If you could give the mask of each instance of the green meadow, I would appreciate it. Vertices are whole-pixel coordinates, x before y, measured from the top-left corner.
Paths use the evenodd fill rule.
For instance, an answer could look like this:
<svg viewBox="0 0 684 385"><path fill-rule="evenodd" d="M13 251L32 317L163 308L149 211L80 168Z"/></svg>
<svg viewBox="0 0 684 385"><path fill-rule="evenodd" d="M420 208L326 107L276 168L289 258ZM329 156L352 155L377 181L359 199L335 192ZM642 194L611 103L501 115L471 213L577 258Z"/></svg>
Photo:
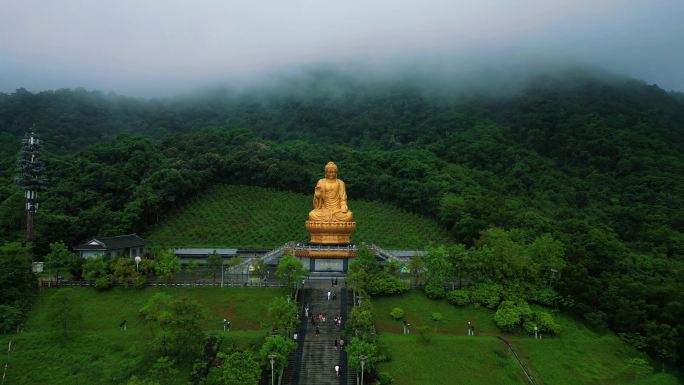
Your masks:
<svg viewBox="0 0 684 385"><path fill-rule="evenodd" d="M206 310L203 323L207 332L221 333L230 344L241 345L259 345L267 333L262 324L267 311L267 305L274 297L287 294L280 289L228 288L118 289L102 292L87 288L74 289L76 300L82 304L83 316L73 339L65 342L53 337L47 311L49 298L57 290L49 289L41 292L22 333L18 335L2 335L0 340L6 348L12 339L12 347L10 355L3 354L1 364L8 363L6 384L62 384L67 385L90 384L123 384L133 375L145 375L153 363L148 353L153 349L150 336L138 317L138 311L153 294L160 291L176 296L187 296L201 304ZM188 383L192 362L177 363L180 371L171 385ZM223 317L231 320L231 330L227 333L222 333ZM123 320L129 321L126 332L119 330L119 323Z"/></svg>
<svg viewBox="0 0 684 385"><path fill-rule="evenodd" d="M660 366L626 344L610 331L598 332L592 330L570 316L557 313L553 315L563 328L560 336L544 336L538 341L526 335L506 335L499 331L492 319L494 311L473 306L457 307L442 301L430 300L420 292L412 291L404 295L395 297L378 297L373 299L375 323L381 333L381 342L389 348L392 358L390 362L381 364L379 371L390 373L397 385L488 384L525 384L527 381L519 365L507 348L496 336L502 336L512 343L514 348L539 384L567 385L680 384L678 379L666 373L660 373ZM412 335L402 335L402 324L392 319L389 314L393 307L401 307L405 312L405 319L412 324ZM651 370L638 370L628 363L635 358L644 358L650 364ZM430 342L422 342L418 335L419 326L428 326L431 331ZM476 326L476 337L468 337L466 325L469 320ZM444 320L437 324L430 318L433 312L441 312Z"/></svg>

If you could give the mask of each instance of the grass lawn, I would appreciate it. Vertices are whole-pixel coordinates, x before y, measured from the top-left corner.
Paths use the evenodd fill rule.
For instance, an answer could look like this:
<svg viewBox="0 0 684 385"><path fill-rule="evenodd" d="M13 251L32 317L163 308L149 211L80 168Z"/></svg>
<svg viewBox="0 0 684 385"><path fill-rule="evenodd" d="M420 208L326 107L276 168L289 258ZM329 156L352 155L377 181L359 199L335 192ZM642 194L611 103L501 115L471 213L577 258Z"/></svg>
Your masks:
<svg viewBox="0 0 684 385"><path fill-rule="evenodd" d="M569 315L556 314L555 318L562 327L562 333L556 337L537 340L525 337L511 337L511 341L526 358L535 377L542 379L547 384L569 385L580 384L624 384L641 383L678 384L679 380L667 374L639 376L633 369L628 366L626 361L631 358L645 358L647 357L624 343L615 335L611 332L598 333L586 327L583 323L579 322ZM660 367L657 362L652 362L655 371L659 371Z"/></svg>
<svg viewBox="0 0 684 385"><path fill-rule="evenodd" d="M624 343L611 332L597 333L569 315L555 314L556 319L564 329L559 336L535 340L527 336L503 335L492 321L493 311L472 306L458 307L449 304L445 301L433 301L424 296L423 292L412 291L402 296L373 298L375 322L381 333L381 341L389 346L392 357L392 362L382 364L380 370L389 372L398 384L408 385L455 384L489 384L526 383L519 366L509 364L509 354L493 335L502 335L512 343L540 384L566 385L651 384L673 385L682 383L676 378L666 373L652 373L639 375L626 363L629 358L647 358ZM417 326L435 326L431 318L431 312L441 312L444 318L430 344L421 344L416 340ZM405 311L407 321L413 325L412 336L403 336L401 323L394 320L388 315L393 307L400 307ZM467 338L465 325L469 320L476 325L478 336ZM653 362L654 372L659 370L658 364Z"/></svg>
<svg viewBox="0 0 684 385"><path fill-rule="evenodd" d="M83 319L76 338L63 344L52 337L46 311L49 297L56 289L42 290L22 334L14 337L12 353L8 356L4 355L0 364L8 363L6 384L122 384L133 374L145 374L151 364L147 354L152 348L149 335L138 319L137 313L148 298L159 290L175 296L187 296L194 299L207 309L204 325L207 331L218 333L222 331L222 321L224 317L231 321L231 332L222 334L230 340L226 343L241 346L259 344L265 335L261 322L265 317L267 306L271 299L287 293L281 289L249 288L226 288L130 289L116 289L106 292L100 292L87 288L74 288L78 300L83 306ZM181 372L170 385L187 383L192 363L179 363ZM125 333L119 330L118 326L122 319L128 320L128 329ZM0 342L6 347L11 336L1 336Z"/></svg>
<svg viewBox="0 0 684 385"><path fill-rule="evenodd" d="M274 247L288 241L308 241L308 234L304 226L308 213L313 208L311 195L277 191L256 187L229 185L219 185L200 195L146 235L150 241L169 247ZM349 204L358 226L352 238L355 242L371 241L385 248L422 249L429 243L442 244L450 242L448 233L434 221L402 210L388 204L358 200L350 197Z"/></svg>
<svg viewBox="0 0 684 385"><path fill-rule="evenodd" d="M497 338L488 336L476 337L445 335L433 335L429 343L420 342L416 334L407 336L391 333L383 333L380 340L390 348L392 361L381 365L380 370L391 374L395 385L480 385L508 385L525 384L525 378L513 356Z"/></svg>
<svg viewBox="0 0 684 385"><path fill-rule="evenodd" d="M444 319L437 327L440 334L458 335L467 336L467 322L471 321L475 325L477 334L499 333L499 329L495 325L492 318L492 310L470 306L463 308L459 308L444 301L431 301L420 291L413 290L401 296L395 297L377 297L372 300L374 308L375 325L382 331L393 333L402 333L403 328L402 323L394 320L389 314L394 307L401 307L405 312L405 320L412 325L412 331L417 331L417 326L427 326L434 327L435 323L431 319L432 312L440 312Z"/></svg>

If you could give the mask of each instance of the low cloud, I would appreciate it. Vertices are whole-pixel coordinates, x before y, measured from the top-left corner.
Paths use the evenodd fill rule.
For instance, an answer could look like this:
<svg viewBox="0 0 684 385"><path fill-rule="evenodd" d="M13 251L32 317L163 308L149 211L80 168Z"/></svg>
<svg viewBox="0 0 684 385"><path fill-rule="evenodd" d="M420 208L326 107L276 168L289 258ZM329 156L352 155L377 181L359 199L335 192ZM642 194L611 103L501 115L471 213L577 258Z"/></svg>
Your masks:
<svg viewBox="0 0 684 385"><path fill-rule="evenodd" d="M489 69L501 70L509 66L536 68L552 65L591 65L646 80L667 89L684 90L684 26L680 19L684 8L682 1L590 1L586 0L457 2L450 0L398 1L394 0L329 2L321 1L196 1L105 1L67 0L56 2L32 0L5 0L0 18L0 92L9 92L19 87L37 90L78 86L139 96L163 96L221 83L244 83L280 72L291 72L303 67L332 64L350 69L367 68L366 72L379 74L409 68L414 72L433 72L437 68L449 69L443 72L467 74Z"/></svg>

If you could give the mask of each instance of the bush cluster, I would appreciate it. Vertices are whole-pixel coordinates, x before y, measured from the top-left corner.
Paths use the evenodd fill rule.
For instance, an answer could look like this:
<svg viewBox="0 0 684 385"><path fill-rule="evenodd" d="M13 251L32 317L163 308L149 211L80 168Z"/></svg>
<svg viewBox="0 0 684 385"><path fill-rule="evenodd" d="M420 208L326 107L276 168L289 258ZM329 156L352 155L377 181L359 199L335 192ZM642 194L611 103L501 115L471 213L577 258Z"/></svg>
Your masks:
<svg viewBox="0 0 684 385"><path fill-rule="evenodd" d="M365 287L367 294L374 296L382 296L397 295L405 293L409 288L409 283L402 280L386 272L382 271L369 277Z"/></svg>

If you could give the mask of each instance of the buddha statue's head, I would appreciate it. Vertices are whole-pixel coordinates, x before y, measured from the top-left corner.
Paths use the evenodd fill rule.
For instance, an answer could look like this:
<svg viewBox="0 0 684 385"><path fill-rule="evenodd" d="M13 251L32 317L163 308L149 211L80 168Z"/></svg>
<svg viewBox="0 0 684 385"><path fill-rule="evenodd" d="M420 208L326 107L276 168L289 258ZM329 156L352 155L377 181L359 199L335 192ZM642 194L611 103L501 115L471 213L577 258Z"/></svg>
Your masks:
<svg viewBox="0 0 684 385"><path fill-rule="evenodd" d="M337 166L331 161L326 164L326 165L324 170L326 179L331 180L333 180L337 178Z"/></svg>

